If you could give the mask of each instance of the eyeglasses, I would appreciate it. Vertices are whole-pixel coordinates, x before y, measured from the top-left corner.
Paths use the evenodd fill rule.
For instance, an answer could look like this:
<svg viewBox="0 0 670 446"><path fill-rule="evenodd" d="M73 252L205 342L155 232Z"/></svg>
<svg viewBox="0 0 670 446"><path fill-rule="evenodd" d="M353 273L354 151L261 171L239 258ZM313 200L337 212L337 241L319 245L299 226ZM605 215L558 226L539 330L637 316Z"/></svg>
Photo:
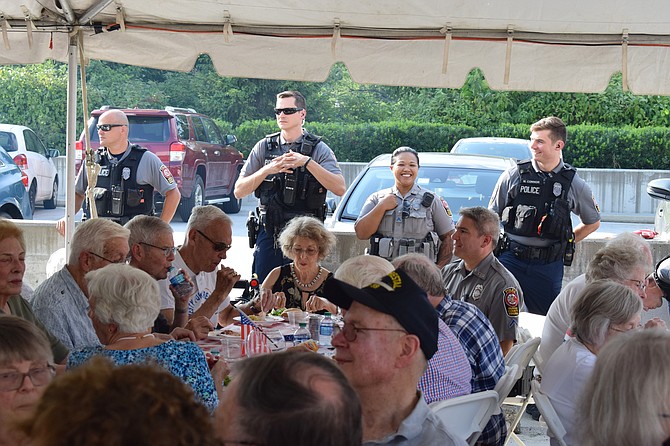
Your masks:
<svg viewBox="0 0 670 446"><path fill-rule="evenodd" d="M286 115L291 115L303 110L303 108L277 108L279 109L274 109L275 114L278 116L282 113Z"/></svg>
<svg viewBox="0 0 670 446"><path fill-rule="evenodd" d="M105 132L109 131L113 128L115 127L119 127L126 126L126 124L97 124L96 127L98 131L105 131Z"/></svg>
<svg viewBox="0 0 670 446"><path fill-rule="evenodd" d="M393 331L402 332L408 334L406 330L400 329L373 328L360 327L350 324L345 323L341 331L344 337L347 342L356 342L358 332L369 331Z"/></svg>
<svg viewBox="0 0 670 446"><path fill-rule="evenodd" d="M118 264L124 263L126 262L126 258L122 258L114 261L95 253L91 251L87 251L91 254L100 259L109 262L107 263Z"/></svg>
<svg viewBox="0 0 670 446"><path fill-rule="evenodd" d="M211 239L207 236L201 231L200 230L196 230L197 232L211 243L214 250L218 252L226 251L230 249L231 245L224 242L216 242Z"/></svg>
<svg viewBox="0 0 670 446"><path fill-rule="evenodd" d="M30 369L27 373L15 372L0 372L0 390L5 392L17 390L21 387L26 377L29 377L33 385L37 387L47 385L52 379L55 374L55 369L51 364L44 367Z"/></svg>
<svg viewBox="0 0 670 446"><path fill-rule="evenodd" d="M144 242L139 242L140 244L148 246L162 251L165 257L169 257L170 255L174 255L176 252L177 248L173 246L174 247L161 247Z"/></svg>
<svg viewBox="0 0 670 446"><path fill-rule="evenodd" d="M609 328L616 332L625 333L631 331L635 331L640 330L644 327L640 324L637 325L637 326L626 329L620 329L610 326Z"/></svg>
<svg viewBox="0 0 670 446"><path fill-rule="evenodd" d="M303 254L309 257L314 257L312 256L318 255L319 251L318 249L310 248L305 249L292 247L291 250L293 254L297 257L299 257L303 255Z"/></svg>
<svg viewBox="0 0 670 446"><path fill-rule="evenodd" d="M625 280L633 283L637 286L636 287L645 292L646 286L647 288L646 281L642 281L635 279L625 279Z"/></svg>
<svg viewBox="0 0 670 446"><path fill-rule="evenodd" d="M410 205L409 201L405 200L403 200L403 206L401 216L402 214L402 219L407 219L410 215Z"/></svg>

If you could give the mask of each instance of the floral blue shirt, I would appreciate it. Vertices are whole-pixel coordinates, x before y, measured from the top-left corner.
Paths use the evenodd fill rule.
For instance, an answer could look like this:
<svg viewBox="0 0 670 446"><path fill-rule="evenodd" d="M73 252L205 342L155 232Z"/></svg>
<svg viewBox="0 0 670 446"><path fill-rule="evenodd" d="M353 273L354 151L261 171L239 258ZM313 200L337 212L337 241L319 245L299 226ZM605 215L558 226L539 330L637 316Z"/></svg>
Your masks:
<svg viewBox="0 0 670 446"><path fill-rule="evenodd" d="M216 409L218 402L218 396L214 384L205 356L200 348L195 343L171 340L156 346L131 350L109 350L102 347L88 347L72 351L69 357L67 365L68 369L77 367L85 363L94 356L98 355L107 357L114 361L117 365L121 365L154 362L182 380L191 387L200 401L212 412Z"/></svg>

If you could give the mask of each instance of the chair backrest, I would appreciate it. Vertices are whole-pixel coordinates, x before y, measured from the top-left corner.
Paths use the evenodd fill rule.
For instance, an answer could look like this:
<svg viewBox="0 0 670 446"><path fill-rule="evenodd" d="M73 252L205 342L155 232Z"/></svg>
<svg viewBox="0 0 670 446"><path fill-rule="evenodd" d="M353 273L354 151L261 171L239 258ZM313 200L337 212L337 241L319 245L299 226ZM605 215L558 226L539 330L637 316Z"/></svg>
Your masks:
<svg viewBox="0 0 670 446"><path fill-rule="evenodd" d="M564 439L566 431L559 418L548 397L542 393L540 383L534 379L531 383L531 388L534 400L537 407L548 427L552 437L558 442L560 446L566 446Z"/></svg>
<svg viewBox="0 0 670 446"><path fill-rule="evenodd" d="M498 406L502 405L505 399L508 395L516 382L519 378L516 378L517 371L519 366L515 364L511 365L507 365L505 368L505 371L497 383L494 389L498 394L499 398L499 402Z"/></svg>
<svg viewBox="0 0 670 446"><path fill-rule="evenodd" d="M522 344L510 354L507 355L506 360L506 365L518 365L518 369L516 373L516 380L521 378L525 369L529 366L530 361L540 345L541 337L536 337Z"/></svg>
<svg viewBox="0 0 670 446"><path fill-rule="evenodd" d="M479 437L494 411L499 407L499 397L497 391L490 390L461 396L442 401L432 403L428 406L440 419L450 433L473 445Z"/></svg>

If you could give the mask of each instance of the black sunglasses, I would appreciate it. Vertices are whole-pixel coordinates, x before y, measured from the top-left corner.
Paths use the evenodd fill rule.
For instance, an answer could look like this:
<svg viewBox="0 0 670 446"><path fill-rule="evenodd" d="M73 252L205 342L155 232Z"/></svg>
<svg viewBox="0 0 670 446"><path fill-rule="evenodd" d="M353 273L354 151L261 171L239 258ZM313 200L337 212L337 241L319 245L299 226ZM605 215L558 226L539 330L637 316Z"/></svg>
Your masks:
<svg viewBox="0 0 670 446"><path fill-rule="evenodd" d="M281 108L277 109L273 109L276 115L281 115L279 114L283 113L286 115L291 115L303 110L303 108Z"/></svg>
<svg viewBox="0 0 670 446"><path fill-rule="evenodd" d="M96 125L97 130L102 131L109 131L113 128L116 127L121 127L126 125L124 124L100 124Z"/></svg>
<svg viewBox="0 0 670 446"><path fill-rule="evenodd" d="M232 246L224 242L216 242L212 240L201 231L196 229L197 232L211 243L214 250L218 252L225 251L229 250Z"/></svg>

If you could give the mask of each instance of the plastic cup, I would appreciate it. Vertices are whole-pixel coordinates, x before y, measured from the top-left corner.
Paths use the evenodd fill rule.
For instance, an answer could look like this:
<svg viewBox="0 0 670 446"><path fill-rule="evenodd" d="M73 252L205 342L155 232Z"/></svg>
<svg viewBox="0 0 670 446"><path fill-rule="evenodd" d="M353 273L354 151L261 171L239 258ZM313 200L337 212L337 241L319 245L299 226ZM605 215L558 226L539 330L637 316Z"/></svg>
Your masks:
<svg viewBox="0 0 670 446"><path fill-rule="evenodd" d="M232 336L225 336L221 342L221 356L227 361L233 361L238 360L242 358L242 340L240 337Z"/></svg>
<svg viewBox="0 0 670 446"><path fill-rule="evenodd" d="M290 325L296 327L297 327L298 324L297 319L297 313L299 312L293 311L289 312L288 313L288 320Z"/></svg>

